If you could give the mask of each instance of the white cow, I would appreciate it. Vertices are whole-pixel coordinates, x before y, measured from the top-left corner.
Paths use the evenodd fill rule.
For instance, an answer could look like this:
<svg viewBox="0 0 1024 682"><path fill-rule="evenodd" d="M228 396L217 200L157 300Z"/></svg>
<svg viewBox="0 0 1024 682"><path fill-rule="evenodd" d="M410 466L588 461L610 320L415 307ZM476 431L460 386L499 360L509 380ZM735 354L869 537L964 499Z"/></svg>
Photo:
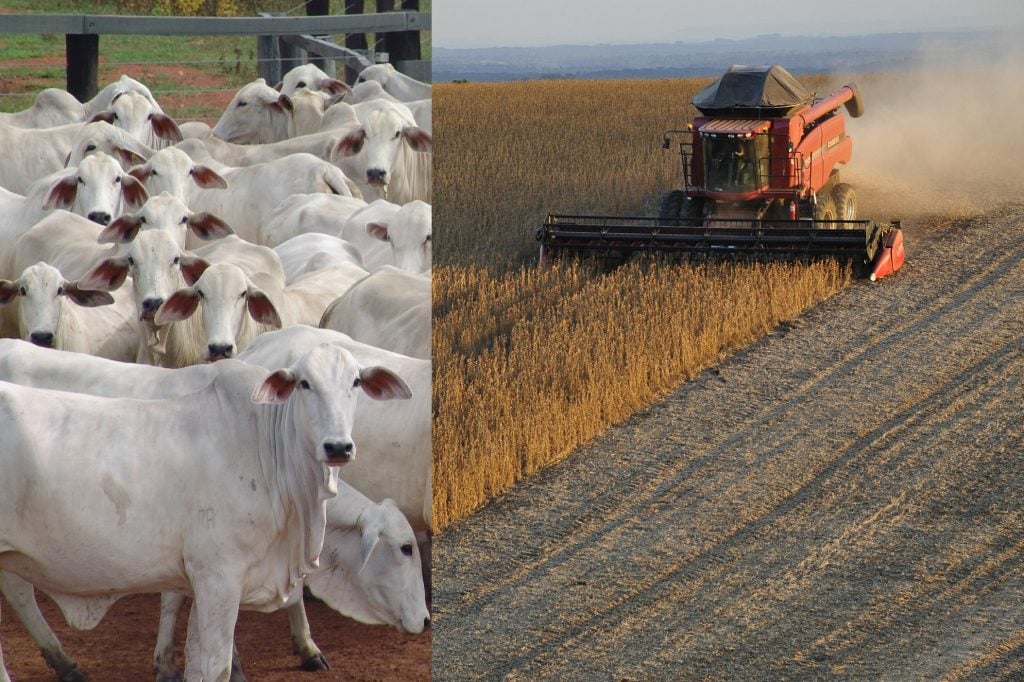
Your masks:
<svg viewBox="0 0 1024 682"><path fill-rule="evenodd" d="M339 481L337 495L327 501L327 529L318 570L305 581L315 595L341 614L369 624L383 623L410 633L419 633L429 622L418 555L413 530L392 502L374 503L346 483ZM186 395L207 386L216 376L239 362L231 360L173 370L141 365L128 365L74 353L61 353L13 340L0 340L0 380L31 386L103 396L149 399ZM29 584L25 596L14 606L48 661L60 676L75 668L40 615ZM311 637L301 600L288 607L293 640L304 661L324 659ZM173 620L163 617L154 663L160 679L178 678L171 652ZM364 564L363 547L371 548Z"/></svg>
<svg viewBox="0 0 1024 682"><path fill-rule="evenodd" d="M22 111L9 113L0 113L0 124L25 128L48 128L82 121L85 117L85 108L79 100L65 90L57 88L48 88L41 91L36 97L32 106Z"/></svg>
<svg viewBox="0 0 1024 682"><path fill-rule="evenodd" d="M341 470L341 478L374 500L393 499L422 539L432 532L431 455L431 362L402 355L355 341L349 336L330 330L300 325L261 335L239 356L240 360L262 366L275 366L325 342L347 349L362 363L384 364L400 375L412 390L413 399L406 401L389 403L385 405L361 404L357 407L354 436L360 445L360 457Z"/></svg>
<svg viewBox="0 0 1024 682"><path fill-rule="evenodd" d="M70 166L80 165L82 159L93 153L103 152L117 159L123 168L127 170L151 157L155 150L120 128L114 126L102 120L86 123L73 138L71 142L71 149L63 165Z"/></svg>
<svg viewBox="0 0 1024 682"><path fill-rule="evenodd" d="M333 301L367 273L360 266L348 263L308 274L288 286L284 286L283 278L269 277L264 270L240 264L236 253L209 254L222 259L212 263L196 258L183 259L182 266L183 279L190 285L175 292L161 305L154 319L165 341L166 352L159 358L159 364L171 367L230 358L246 348L253 339L270 329L297 324L316 324ZM269 249L251 245L250 250ZM221 240L214 248L231 240ZM195 252L199 255L211 247Z"/></svg>
<svg viewBox="0 0 1024 682"><path fill-rule="evenodd" d="M133 166L128 173L144 184L150 192L155 195L164 192L171 194L187 204L194 189L226 189L228 185L226 180L211 168L195 161L178 147L167 147L157 151L143 164Z"/></svg>
<svg viewBox="0 0 1024 682"><path fill-rule="evenodd" d="M205 162L211 158L230 166L245 166L281 158L290 154L301 153L308 153L331 162L334 157L334 150L346 130L330 130L318 133L304 135L266 144L236 144L222 140L210 134L187 139L176 145L196 161Z"/></svg>
<svg viewBox="0 0 1024 682"><path fill-rule="evenodd" d="M291 283L300 277L311 272L348 263L363 267L362 256L354 245L336 237L315 232L296 235L273 248L280 258L286 277L286 283Z"/></svg>
<svg viewBox="0 0 1024 682"><path fill-rule="evenodd" d="M134 138L153 148L159 148L182 140L182 135L175 121L169 116L163 113L153 101L137 91L118 92L112 99L108 108L93 115L89 121L104 121L124 130Z"/></svg>
<svg viewBox="0 0 1024 682"><path fill-rule="evenodd" d="M0 113L0 123L19 127L34 128L45 128L86 121L94 114L109 109L112 101L116 95L124 92L133 91L143 94L162 112L147 87L126 75L122 75L120 80L106 86L92 99L84 104L65 90L54 88L46 88L38 94L31 108L15 113Z"/></svg>
<svg viewBox="0 0 1024 682"><path fill-rule="evenodd" d="M132 177L125 174L115 160L105 154L97 154L84 159L79 166L59 171L31 184L25 197L0 189L0 276L16 274L3 271L2 264L6 259L5 255L14 244L15 240L54 209L63 209L89 219L101 225L107 225L112 218L120 215L124 206L138 207L148 198L145 188Z"/></svg>
<svg viewBox="0 0 1024 682"><path fill-rule="evenodd" d="M366 269L373 272L389 264L413 272L424 272L432 268L432 211L430 205L418 200L402 206L383 200L378 200L351 214L338 235L360 249Z"/></svg>
<svg viewBox="0 0 1024 682"><path fill-rule="evenodd" d="M307 63L293 68L286 74L275 88L285 95L293 96L302 89L322 92L332 95L344 95L352 92L352 88L340 80L331 77L314 64Z"/></svg>
<svg viewBox="0 0 1024 682"><path fill-rule="evenodd" d="M367 205L365 201L357 198L321 193L312 194L293 194L282 201L265 217L257 231L257 242L274 248L297 235L311 233L339 236L348 218Z"/></svg>
<svg viewBox="0 0 1024 682"><path fill-rule="evenodd" d="M0 459L5 476L0 480L0 570L16 574L50 594L74 626L93 627L116 600L125 594L172 590L192 595L195 600L186 645L187 679L228 680L234 629L238 608L273 611L301 597L302 576L315 572L326 531L326 499L336 494L336 467L352 459L355 448L351 434L358 388L379 399L409 397L408 387L390 371L379 367L364 368L343 350L321 345L289 367L268 374L263 368L237 367L223 373L204 389L183 397L148 401L99 397L6 384L0 385L0 430L7 435ZM140 467L138 440L142 433L159 443L158 454ZM165 485L171 474L179 485Z"/></svg>
<svg viewBox="0 0 1024 682"><path fill-rule="evenodd" d="M234 96L212 130L212 135L222 140L238 144L259 144L284 140L294 136L294 125L292 114L294 107L289 96L267 85L262 77L242 87Z"/></svg>
<svg viewBox="0 0 1024 682"><path fill-rule="evenodd" d="M342 136L335 149L340 167L359 184L365 196L371 198L385 198L400 204L415 200L430 201L432 192L432 138L429 132L417 126L411 111L402 103L383 100L371 100L353 106L361 125Z"/></svg>
<svg viewBox="0 0 1024 682"><path fill-rule="evenodd" d="M352 88L352 93L347 95L343 95L341 100L350 104L376 99L385 99L393 101L402 101L387 92L379 81L374 80L358 81Z"/></svg>
<svg viewBox="0 0 1024 682"><path fill-rule="evenodd" d="M138 326L129 287L124 287L113 293L81 290L76 283L67 281L58 269L41 262L28 267L15 281L0 279L0 304L7 304L15 309L18 337L37 345L60 350L80 352L114 360L131 361L135 359L138 345Z"/></svg>
<svg viewBox="0 0 1024 682"><path fill-rule="evenodd" d="M392 64L385 63L372 65L362 70L357 80L357 84L370 80L378 81L389 94L402 101L412 101L432 98L432 86L412 78L398 71Z"/></svg>
<svg viewBox="0 0 1024 682"><path fill-rule="evenodd" d="M348 291L328 307L318 326L348 334L355 340L406 355L426 359L431 358L431 279L429 274L412 273L386 265L350 287Z"/></svg>
<svg viewBox="0 0 1024 682"><path fill-rule="evenodd" d="M226 189L203 189L195 187L189 190L188 205L196 210L214 213L229 223L242 238L258 244L258 230L264 219L280 202L294 194L322 193L350 197L359 190L338 167L311 154L299 153L271 161L240 167L228 167L211 158L206 160L205 165L219 174L230 186ZM188 244L192 246L196 243L190 239Z"/></svg>

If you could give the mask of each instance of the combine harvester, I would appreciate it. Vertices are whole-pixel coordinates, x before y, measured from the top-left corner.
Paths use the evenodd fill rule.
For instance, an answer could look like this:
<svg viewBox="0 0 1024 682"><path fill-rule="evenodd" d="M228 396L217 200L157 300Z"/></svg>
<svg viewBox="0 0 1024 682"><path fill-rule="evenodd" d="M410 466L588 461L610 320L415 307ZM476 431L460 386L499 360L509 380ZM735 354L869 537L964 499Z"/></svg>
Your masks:
<svg viewBox="0 0 1024 682"><path fill-rule="evenodd" d="M762 67L733 66L718 80L695 96L692 103L702 113L684 130L666 131L663 147L670 150L675 137L682 163L683 188L665 193L658 218L550 215L535 235L541 243L541 263L562 252L628 255L640 251L766 258L834 258L850 261L873 281L897 271L905 260L900 221L885 225L857 219L855 189L840 180L837 165L848 163L852 154L852 139L846 135L842 104L853 118L864 113L856 85L846 86L819 100L781 66Z"/></svg>

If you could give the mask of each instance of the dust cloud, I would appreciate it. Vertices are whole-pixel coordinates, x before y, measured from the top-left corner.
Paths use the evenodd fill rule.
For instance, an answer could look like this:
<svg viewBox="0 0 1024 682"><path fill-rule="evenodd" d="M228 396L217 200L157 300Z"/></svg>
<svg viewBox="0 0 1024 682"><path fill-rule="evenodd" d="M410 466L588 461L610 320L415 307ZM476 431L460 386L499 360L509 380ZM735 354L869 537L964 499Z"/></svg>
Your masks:
<svg viewBox="0 0 1024 682"><path fill-rule="evenodd" d="M1002 202L1024 198L1024 51L1017 40L1014 45L989 45L984 57L965 53L951 60L948 50L923 51L910 69L889 73L835 76L833 86L855 81L860 89L866 113L859 119L848 118L848 132L855 142L852 161L842 171L843 179L858 188L859 216L879 220L937 213L972 216Z"/></svg>

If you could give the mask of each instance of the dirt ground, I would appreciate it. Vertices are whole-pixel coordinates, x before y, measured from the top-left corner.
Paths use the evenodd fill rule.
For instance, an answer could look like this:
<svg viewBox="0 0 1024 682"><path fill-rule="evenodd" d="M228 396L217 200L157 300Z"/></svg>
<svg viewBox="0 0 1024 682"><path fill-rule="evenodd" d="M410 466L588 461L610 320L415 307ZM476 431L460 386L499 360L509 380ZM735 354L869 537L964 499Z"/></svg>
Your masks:
<svg viewBox="0 0 1024 682"><path fill-rule="evenodd" d="M254 682L316 681L403 682L431 680L431 631L415 636L402 634L389 627L363 625L342 617L321 603L307 600L306 605L312 635L331 666L331 670L314 674L298 670L298 657L293 654L286 613L282 610L271 614L241 612L236 630L236 643L248 678ZM152 660L159 616L159 595L138 595L121 599L93 631L78 631L68 626L56 606L44 596L41 600L44 614L68 654L92 682L135 682L154 679ZM53 682L56 678L11 610L4 604L0 635L8 668L14 682ZM183 650L187 612L183 611L178 621L177 646L179 667L183 666Z"/></svg>
<svg viewBox="0 0 1024 682"><path fill-rule="evenodd" d="M879 185L862 178L861 214L883 218L903 214L909 260L895 278L856 284L692 381L435 539L434 678L438 680L874 679L1024 679L1024 458L1024 423L1024 203L981 204L999 192L960 196Z"/></svg>

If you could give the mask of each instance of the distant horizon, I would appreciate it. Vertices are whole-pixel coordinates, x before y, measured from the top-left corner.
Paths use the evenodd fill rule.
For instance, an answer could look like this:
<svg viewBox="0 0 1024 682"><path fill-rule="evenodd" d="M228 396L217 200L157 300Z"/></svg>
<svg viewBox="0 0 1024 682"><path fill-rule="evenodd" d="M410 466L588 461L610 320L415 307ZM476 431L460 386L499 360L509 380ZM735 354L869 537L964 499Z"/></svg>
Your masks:
<svg viewBox="0 0 1024 682"><path fill-rule="evenodd" d="M577 47L600 47L605 46L626 47L631 46L689 44L700 45L718 42L739 42L776 37L789 39L814 38L847 38L861 36L870 36L874 37L895 34L922 35L984 32L1015 33L1024 33L1024 25L1015 25L979 24L975 25L925 29L918 28L834 33L818 33L812 34L769 31L738 37L721 37L689 39L684 38L660 40L632 41L566 42L530 45L503 44L453 47L434 43L432 49L446 51L458 51L517 49L530 50L550 48Z"/></svg>
<svg viewBox="0 0 1024 682"><path fill-rule="evenodd" d="M727 5L712 2L682 3L675 0L563 0L517 0L514 9L496 0L447 0L434 5L432 43L435 48L455 49L646 44L738 39L775 34L797 37L812 37L963 30L991 27L1024 27L1024 3L1014 0L862 0L854 7L847 4L820 3L809 0L775 0L767 5L759 0L733 0Z"/></svg>

